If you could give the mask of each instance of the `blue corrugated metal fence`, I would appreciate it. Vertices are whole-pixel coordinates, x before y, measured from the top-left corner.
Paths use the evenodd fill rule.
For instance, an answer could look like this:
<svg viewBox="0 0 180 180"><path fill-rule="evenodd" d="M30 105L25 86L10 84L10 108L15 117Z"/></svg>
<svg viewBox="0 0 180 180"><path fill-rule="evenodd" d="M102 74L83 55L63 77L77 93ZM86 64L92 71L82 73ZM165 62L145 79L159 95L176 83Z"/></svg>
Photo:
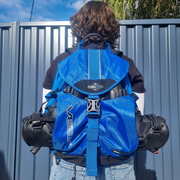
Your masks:
<svg viewBox="0 0 180 180"><path fill-rule="evenodd" d="M26 145L22 139L21 135L22 117L29 115L34 111L38 111L42 101L42 85L46 71L55 57L59 54L63 52L75 42L75 38L71 36L71 32L69 22L13 22L9 23L1 23L0 28L0 123L0 180L48 180L52 158L47 148L42 148L38 154L34 156L29 153L31 148ZM179 120L180 112L180 98L179 94L180 84L180 19L173 20L127 20L121 21L121 36L119 40L120 45L119 49L123 51L124 54L133 59L135 63L143 75L145 80L145 86L147 91L145 95L145 115L152 112L165 118L170 129L170 138L168 142L160 151L160 155L154 155L149 152L143 151L136 153L135 165L137 180L176 180L180 175L180 124Z"/></svg>

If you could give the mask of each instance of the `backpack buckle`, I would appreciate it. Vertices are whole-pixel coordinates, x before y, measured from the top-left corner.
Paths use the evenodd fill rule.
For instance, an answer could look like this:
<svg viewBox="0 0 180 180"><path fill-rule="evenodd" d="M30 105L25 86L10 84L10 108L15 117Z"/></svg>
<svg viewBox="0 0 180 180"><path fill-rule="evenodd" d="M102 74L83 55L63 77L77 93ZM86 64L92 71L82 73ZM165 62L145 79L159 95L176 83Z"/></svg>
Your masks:
<svg viewBox="0 0 180 180"><path fill-rule="evenodd" d="M86 99L88 100L87 107L87 116L90 117L99 117L100 115L100 99Z"/></svg>

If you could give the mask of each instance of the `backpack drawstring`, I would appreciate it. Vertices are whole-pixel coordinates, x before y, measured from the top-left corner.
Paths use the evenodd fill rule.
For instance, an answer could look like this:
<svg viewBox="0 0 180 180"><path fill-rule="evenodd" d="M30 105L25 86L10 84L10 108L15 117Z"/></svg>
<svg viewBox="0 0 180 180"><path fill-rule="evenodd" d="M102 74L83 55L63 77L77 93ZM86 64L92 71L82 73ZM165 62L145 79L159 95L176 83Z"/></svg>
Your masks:
<svg viewBox="0 0 180 180"><path fill-rule="evenodd" d="M76 165L74 163L73 170L74 168L72 180L75 180L76 174Z"/></svg>

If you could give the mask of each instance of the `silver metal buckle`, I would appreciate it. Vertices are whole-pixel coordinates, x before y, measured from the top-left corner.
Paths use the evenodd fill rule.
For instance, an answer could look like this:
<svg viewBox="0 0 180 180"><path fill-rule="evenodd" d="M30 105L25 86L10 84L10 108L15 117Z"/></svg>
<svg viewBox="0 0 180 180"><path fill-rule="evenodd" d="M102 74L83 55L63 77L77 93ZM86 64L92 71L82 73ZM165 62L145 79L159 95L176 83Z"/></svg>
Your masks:
<svg viewBox="0 0 180 180"><path fill-rule="evenodd" d="M100 115L100 99L86 99L88 100L87 107L87 113L88 117L99 117Z"/></svg>

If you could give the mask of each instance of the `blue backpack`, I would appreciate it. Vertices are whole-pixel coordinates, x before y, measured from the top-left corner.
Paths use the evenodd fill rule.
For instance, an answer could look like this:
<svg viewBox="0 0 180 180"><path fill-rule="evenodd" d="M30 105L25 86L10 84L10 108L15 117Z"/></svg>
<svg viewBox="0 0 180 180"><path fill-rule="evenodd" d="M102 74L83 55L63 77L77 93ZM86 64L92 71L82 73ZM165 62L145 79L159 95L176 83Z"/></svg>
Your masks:
<svg viewBox="0 0 180 180"><path fill-rule="evenodd" d="M136 102L137 96L132 93L131 85L128 76L129 63L110 51L110 45L103 40L102 37L96 34L90 34L82 40L78 47L77 51L73 53L68 57L58 64L58 69L53 86L52 92L56 92L56 96L52 95L52 93L47 94L45 98L50 99L47 106L52 106L57 102L56 119L52 136L52 141L55 155L56 155L68 161L85 166L87 169L87 175L93 176L97 176L97 167L100 165L112 164L127 159L134 154L138 146L138 136L136 128L135 116ZM97 35L106 43L107 49L83 49L82 45L85 39L92 35Z"/></svg>

